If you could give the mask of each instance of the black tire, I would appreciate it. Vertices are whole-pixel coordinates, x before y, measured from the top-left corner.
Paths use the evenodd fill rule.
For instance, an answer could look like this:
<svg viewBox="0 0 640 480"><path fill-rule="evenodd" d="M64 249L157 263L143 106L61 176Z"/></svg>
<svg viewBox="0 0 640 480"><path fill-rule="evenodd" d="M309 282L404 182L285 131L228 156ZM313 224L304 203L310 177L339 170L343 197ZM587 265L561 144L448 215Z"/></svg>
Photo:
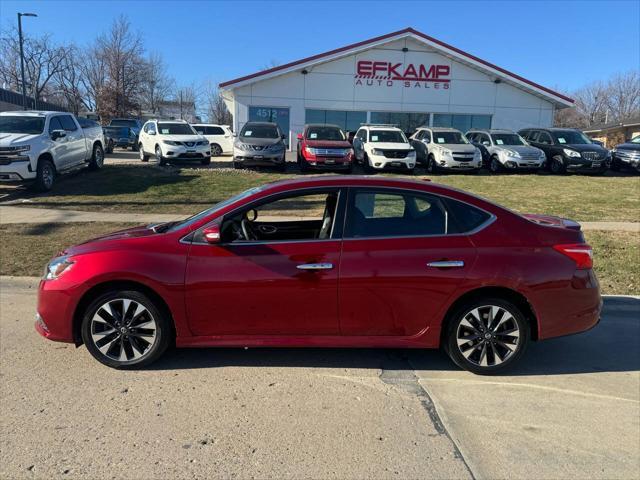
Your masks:
<svg viewBox="0 0 640 480"><path fill-rule="evenodd" d="M143 162L148 162L149 160L149 156L145 153L143 149L142 144L139 144L138 150L139 152L139 159Z"/></svg>
<svg viewBox="0 0 640 480"><path fill-rule="evenodd" d="M501 164L497 157L495 155L490 158L489 165L489 169L491 173L496 174L501 173L503 169Z"/></svg>
<svg viewBox="0 0 640 480"><path fill-rule="evenodd" d="M50 160L46 159L42 159L38 161L36 179L34 186L37 191L42 192L46 192L51 190L55 181L56 171L54 164Z"/></svg>
<svg viewBox="0 0 640 480"><path fill-rule="evenodd" d="M234 169L244 169L244 165L240 162L233 161L235 162L233 162Z"/></svg>
<svg viewBox="0 0 640 480"><path fill-rule="evenodd" d="M307 162L303 157L303 156L299 154L298 157L298 162L299 168L302 173L305 173L309 171L309 166Z"/></svg>
<svg viewBox="0 0 640 480"><path fill-rule="evenodd" d="M453 312L448 319L444 341L444 349L456 365L475 374L488 375L500 373L511 367L523 356L530 339L530 325L523 314L515 304L499 298L485 298L472 301L460 307ZM495 317L491 319L486 317L494 307L498 310ZM458 345L458 337L462 339L470 338L467 342ZM505 318L503 311L510 316ZM491 325L487 324L492 321Z"/></svg>
<svg viewBox="0 0 640 480"><path fill-rule="evenodd" d="M164 309L157 305L147 296L140 292L133 290L118 291L114 290L101 295L90 304L84 313L81 326L81 337L87 349L95 359L107 366L120 369L139 368L150 364L158 359L166 350L173 339L173 331L169 316ZM103 316L98 313L102 306L112 301L111 309L118 313L119 318L115 318L109 315ZM135 311L131 309L134 304L140 305L147 310L134 317ZM122 315L124 303L119 300L128 300L132 302L127 312ZM149 319L155 323L154 328L136 328L136 325L149 324ZM124 344L126 360L119 360L116 356L116 351L121 353ZM153 343L143 338L150 338L149 332L154 332ZM135 358L136 353L133 347L137 347L140 357ZM104 334L110 329L114 331L109 334ZM93 318L101 318L96 323ZM100 347L107 350L101 352ZM97 330L102 327L106 330ZM118 312L118 307L123 308Z"/></svg>
<svg viewBox="0 0 640 480"><path fill-rule="evenodd" d="M439 172L439 169L436 163L435 159L433 155L429 155L427 159L427 163L426 168L427 172L434 173L434 174Z"/></svg>
<svg viewBox="0 0 640 480"><path fill-rule="evenodd" d="M104 152L102 146L98 144L96 144L93 149L92 156L89 165L89 169L95 171L101 169L104 164Z"/></svg>
<svg viewBox="0 0 640 480"><path fill-rule="evenodd" d="M221 156L223 152L221 147L217 144L214 143L210 144L211 154L211 156Z"/></svg>
<svg viewBox="0 0 640 480"><path fill-rule="evenodd" d="M614 160L611 162L610 169L615 172L619 172L621 170L621 166L620 165L617 161Z"/></svg>
<svg viewBox="0 0 640 480"><path fill-rule="evenodd" d="M114 145L112 140L109 140L109 141L106 148L105 153L110 154L112 154L114 150Z"/></svg>
<svg viewBox="0 0 640 480"><path fill-rule="evenodd" d="M162 155L162 151L160 146L156 146L155 151L155 157L159 165L162 166L166 165L166 160Z"/></svg>
<svg viewBox="0 0 640 480"><path fill-rule="evenodd" d="M354 167L353 162L351 162L345 171L345 173L349 174L353 173L353 169Z"/></svg>
<svg viewBox="0 0 640 480"><path fill-rule="evenodd" d="M363 159L363 166L365 173L369 174L373 174L375 173L375 169L374 168L371 164L368 156L365 152Z"/></svg>
<svg viewBox="0 0 640 480"><path fill-rule="evenodd" d="M131 151L137 151L138 148L135 144L131 146Z"/></svg>
<svg viewBox="0 0 640 480"><path fill-rule="evenodd" d="M550 171L554 174L558 175L567 173L566 172L566 168L564 165L562 157L558 155L556 155L551 159L550 166Z"/></svg>
<svg viewBox="0 0 640 480"><path fill-rule="evenodd" d="M201 165L206 166L206 165L210 165L211 161L211 157L206 157L200 160Z"/></svg>

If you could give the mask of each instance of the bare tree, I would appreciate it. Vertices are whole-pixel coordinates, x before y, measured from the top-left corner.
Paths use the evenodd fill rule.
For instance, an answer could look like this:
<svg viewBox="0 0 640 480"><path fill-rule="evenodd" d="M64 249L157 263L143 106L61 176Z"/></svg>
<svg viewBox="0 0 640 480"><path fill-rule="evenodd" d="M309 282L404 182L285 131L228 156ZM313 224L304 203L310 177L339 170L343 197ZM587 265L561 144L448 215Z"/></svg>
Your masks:
<svg viewBox="0 0 640 480"><path fill-rule="evenodd" d="M39 37L30 36L24 39L23 45L26 89L29 95L37 101L41 98L52 80L64 67L68 52L66 47L56 45L49 34L45 34ZM20 55L19 38L16 29L12 28L6 31L0 39L0 78L15 90L20 92L22 82L20 70Z"/></svg>
<svg viewBox="0 0 640 480"><path fill-rule="evenodd" d="M640 77L637 70L632 70L628 72L618 74L611 78L607 86L606 108L610 114L611 120L619 122L640 114Z"/></svg>
<svg viewBox="0 0 640 480"><path fill-rule="evenodd" d="M214 83L209 82L206 87L205 95L206 111L209 122L222 125L231 125L233 120L231 115L225 103L220 90L216 87Z"/></svg>
<svg viewBox="0 0 640 480"><path fill-rule="evenodd" d="M152 53L146 61L146 66L143 78L142 91L142 99L144 107L153 113L158 113L158 102L162 101L167 99L174 88L175 88L173 79L169 77L161 54L157 53Z"/></svg>
<svg viewBox="0 0 640 480"><path fill-rule="evenodd" d="M587 126L604 121L607 100L608 96L608 87L606 83L598 81L590 84L578 90L574 93L575 103L575 108L584 119Z"/></svg>

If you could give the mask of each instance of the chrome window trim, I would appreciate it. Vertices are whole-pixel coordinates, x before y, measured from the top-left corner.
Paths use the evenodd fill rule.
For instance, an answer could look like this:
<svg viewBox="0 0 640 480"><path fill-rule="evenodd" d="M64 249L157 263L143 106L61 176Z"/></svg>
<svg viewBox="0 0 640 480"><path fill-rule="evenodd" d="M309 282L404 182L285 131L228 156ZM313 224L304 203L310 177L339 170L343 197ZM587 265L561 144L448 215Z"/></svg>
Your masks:
<svg viewBox="0 0 640 480"><path fill-rule="evenodd" d="M358 188L371 188L393 190L404 192L409 191L446 198L468 205L481 211L489 215L488 219L477 227L467 232L459 233L432 234L418 235L396 235L369 237L344 237L344 230L348 213L346 207L344 213L342 235L340 238L295 240L272 240L248 242L226 243L220 243L219 246L238 245L253 245L295 243L323 242L334 241L372 240L397 238L400 239L464 236L470 236L476 234L493 224L497 219L496 215L478 206L462 200L444 194L434 193L415 188L410 188L349 184L332 187L307 187L296 190L297 191L316 190L326 188L334 188L339 190L339 195L337 205L338 207L340 203L340 197L343 189ZM214 223L220 219L216 218L197 229L192 231L180 238L179 242L190 245L212 245L206 242L194 242L187 239L190 236ZM222 218L241 210L245 205L238 207L223 215ZM265 200L271 197L279 195L285 192L277 192L261 198L261 200ZM335 229L335 222L338 215L334 215L332 230L332 235Z"/></svg>

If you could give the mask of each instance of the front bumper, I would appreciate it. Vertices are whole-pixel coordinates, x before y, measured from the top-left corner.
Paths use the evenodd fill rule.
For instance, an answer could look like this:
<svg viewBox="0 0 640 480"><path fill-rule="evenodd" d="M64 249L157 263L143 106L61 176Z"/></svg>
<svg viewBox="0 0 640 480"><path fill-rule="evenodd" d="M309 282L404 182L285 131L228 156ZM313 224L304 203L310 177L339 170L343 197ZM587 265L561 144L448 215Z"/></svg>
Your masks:
<svg viewBox="0 0 640 480"><path fill-rule="evenodd" d="M480 169L482 166L482 161L481 159L469 161L459 161L448 158L450 159L446 159L436 160L436 163L439 169L461 170L465 170L467 171Z"/></svg>
<svg viewBox="0 0 640 480"><path fill-rule="evenodd" d="M640 154L636 155L627 154L619 155L617 151L612 157L612 162L619 166L629 168L640 171Z"/></svg>
<svg viewBox="0 0 640 480"><path fill-rule="evenodd" d="M187 160L192 159L203 159L211 156L210 146L208 145L197 148L189 148L181 146L173 146L165 145L162 147L163 153L163 157L166 159L183 159Z"/></svg>
<svg viewBox="0 0 640 480"><path fill-rule="evenodd" d="M60 280L41 280L38 292L38 300L35 327L36 331L44 337L51 340L70 343L74 343L73 328L73 320L76 304L74 300L76 297L69 285Z"/></svg>
<svg viewBox="0 0 640 480"><path fill-rule="evenodd" d="M571 157L564 157L563 159L565 167L569 172L601 172L606 171L609 167L612 159L609 157L592 161L581 158Z"/></svg>
<svg viewBox="0 0 640 480"><path fill-rule="evenodd" d="M377 155L369 154L368 156L370 164L374 169L381 170L392 170L397 169L412 170L416 164L416 155L408 156L404 158L389 158L383 155Z"/></svg>
<svg viewBox="0 0 640 480"><path fill-rule="evenodd" d="M234 150L233 162L240 163L246 166L282 166L285 162L285 155L284 151L276 152L277 153L266 152L258 154L251 152L242 151L238 149Z"/></svg>
<svg viewBox="0 0 640 480"><path fill-rule="evenodd" d="M0 165L0 182L22 182L36 179L36 174L35 170L31 168L31 162L29 158L25 156L23 160L22 156L18 161L14 159L9 163Z"/></svg>

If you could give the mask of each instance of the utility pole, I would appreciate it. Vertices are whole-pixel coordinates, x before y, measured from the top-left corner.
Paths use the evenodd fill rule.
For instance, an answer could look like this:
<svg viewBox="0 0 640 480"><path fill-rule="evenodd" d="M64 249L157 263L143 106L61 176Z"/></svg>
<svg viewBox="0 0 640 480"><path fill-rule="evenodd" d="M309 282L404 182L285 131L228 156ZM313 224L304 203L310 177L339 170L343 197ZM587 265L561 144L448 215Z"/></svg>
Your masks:
<svg viewBox="0 0 640 480"><path fill-rule="evenodd" d="M181 89L180 92L180 102L179 100L180 108L180 118L182 121L183 117L183 93Z"/></svg>
<svg viewBox="0 0 640 480"><path fill-rule="evenodd" d="M22 28L22 22L21 20L23 16L30 17L37 17L37 15L33 13L17 13L18 21L19 42L21 71L22 91L23 110L27 110L26 91L26 85L24 67L23 37Z"/></svg>

